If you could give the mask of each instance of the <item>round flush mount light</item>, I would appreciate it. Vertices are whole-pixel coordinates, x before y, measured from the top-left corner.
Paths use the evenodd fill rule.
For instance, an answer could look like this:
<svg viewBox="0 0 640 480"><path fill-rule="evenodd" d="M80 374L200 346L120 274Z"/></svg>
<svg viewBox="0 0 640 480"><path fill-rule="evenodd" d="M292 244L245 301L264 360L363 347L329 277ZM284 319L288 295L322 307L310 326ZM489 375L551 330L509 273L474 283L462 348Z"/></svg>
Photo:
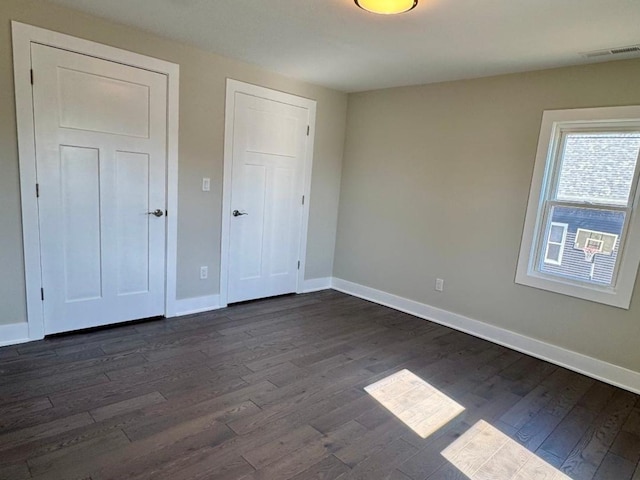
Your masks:
<svg viewBox="0 0 640 480"><path fill-rule="evenodd" d="M404 13L409 11L416 7L418 3L418 0L354 0L357 6L367 11L378 14L384 14L388 15Z"/></svg>

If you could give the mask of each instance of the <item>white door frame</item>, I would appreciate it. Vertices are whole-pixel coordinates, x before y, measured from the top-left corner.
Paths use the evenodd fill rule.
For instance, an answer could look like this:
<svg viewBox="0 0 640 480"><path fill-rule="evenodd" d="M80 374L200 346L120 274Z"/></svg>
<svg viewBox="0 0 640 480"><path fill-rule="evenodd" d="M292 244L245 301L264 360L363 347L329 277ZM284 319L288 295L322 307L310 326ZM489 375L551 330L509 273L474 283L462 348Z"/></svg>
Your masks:
<svg viewBox="0 0 640 480"><path fill-rule="evenodd" d="M28 331L28 340L44 339L44 316L40 290L42 286L40 236L38 216L38 206L35 189L36 181L36 161L33 101L31 79L31 43L36 43L155 72L166 76L168 81L167 116L167 206L165 311L165 317L175 316L176 305L177 221L179 77L179 66L172 63L33 26L12 21L13 56L21 197Z"/></svg>
<svg viewBox="0 0 640 480"><path fill-rule="evenodd" d="M309 216L310 196L315 132L316 114L316 101L290 94L228 78L226 88L225 123L224 151L223 190L221 242L220 295L220 307L227 307L228 293L229 243L230 239L231 199L233 152L233 133L235 110L235 93L242 93L308 109L309 113L309 134L305 151L304 166L304 179L303 194L305 198L303 209L299 251L300 255L300 266L297 276L296 293L302 293L304 289L304 284Z"/></svg>

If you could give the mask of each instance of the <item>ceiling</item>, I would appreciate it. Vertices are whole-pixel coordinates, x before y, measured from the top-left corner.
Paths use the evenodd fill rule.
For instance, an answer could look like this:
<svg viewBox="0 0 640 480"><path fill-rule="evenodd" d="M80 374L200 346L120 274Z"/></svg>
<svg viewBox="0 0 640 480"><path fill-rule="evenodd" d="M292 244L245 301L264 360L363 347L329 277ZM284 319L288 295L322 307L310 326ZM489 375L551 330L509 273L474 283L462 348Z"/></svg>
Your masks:
<svg viewBox="0 0 640 480"><path fill-rule="evenodd" d="M248 62L291 77L349 92L468 78L625 58L630 58L624 55L586 59L580 52L640 44L640 0L421 0L416 10L397 16L378 16L358 9L352 0L49 0L56 3L194 45L203 49Z"/></svg>

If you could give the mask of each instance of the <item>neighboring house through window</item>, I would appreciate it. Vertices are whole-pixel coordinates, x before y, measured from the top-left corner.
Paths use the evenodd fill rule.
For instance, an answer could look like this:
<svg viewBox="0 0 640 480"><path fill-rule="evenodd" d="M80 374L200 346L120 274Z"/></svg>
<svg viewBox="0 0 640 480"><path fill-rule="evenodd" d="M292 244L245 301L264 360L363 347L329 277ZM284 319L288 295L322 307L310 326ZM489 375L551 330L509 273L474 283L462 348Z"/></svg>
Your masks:
<svg viewBox="0 0 640 480"><path fill-rule="evenodd" d="M628 309L640 260L640 219L636 213L638 206L638 180L640 145L640 107L618 107L610 108L549 111L544 113L516 279L518 283Z"/></svg>

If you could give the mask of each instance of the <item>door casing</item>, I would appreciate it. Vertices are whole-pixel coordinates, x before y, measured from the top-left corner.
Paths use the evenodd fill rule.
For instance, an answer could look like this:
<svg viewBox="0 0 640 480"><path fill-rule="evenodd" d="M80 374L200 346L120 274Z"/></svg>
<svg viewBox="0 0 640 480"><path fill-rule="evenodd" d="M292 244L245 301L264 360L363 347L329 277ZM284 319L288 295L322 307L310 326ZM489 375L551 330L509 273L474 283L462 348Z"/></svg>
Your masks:
<svg viewBox="0 0 640 480"><path fill-rule="evenodd" d="M168 215L166 225L165 317L171 317L176 315L177 232L178 154L179 72L179 66L169 62L25 24L12 21L13 57L21 196L24 256L25 262L25 281L27 304L28 340L44 339L44 318L41 294L42 281L40 262L41 251L36 190L36 165L33 102L31 79L31 44L36 43L152 71L166 76L168 89L167 102L167 180L166 187Z"/></svg>
<svg viewBox="0 0 640 480"><path fill-rule="evenodd" d="M227 79L225 113L224 158L221 242L220 293L219 305L226 308L228 301L229 242L230 238L232 173L233 155L233 132L235 117L235 93L242 93L274 101L297 106L308 109L309 113L309 134L304 158L303 191L305 198L302 215L300 242L300 266L297 277L296 293L302 293L305 275L310 199L316 117L316 101L309 99L232 79Z"/></svg>

